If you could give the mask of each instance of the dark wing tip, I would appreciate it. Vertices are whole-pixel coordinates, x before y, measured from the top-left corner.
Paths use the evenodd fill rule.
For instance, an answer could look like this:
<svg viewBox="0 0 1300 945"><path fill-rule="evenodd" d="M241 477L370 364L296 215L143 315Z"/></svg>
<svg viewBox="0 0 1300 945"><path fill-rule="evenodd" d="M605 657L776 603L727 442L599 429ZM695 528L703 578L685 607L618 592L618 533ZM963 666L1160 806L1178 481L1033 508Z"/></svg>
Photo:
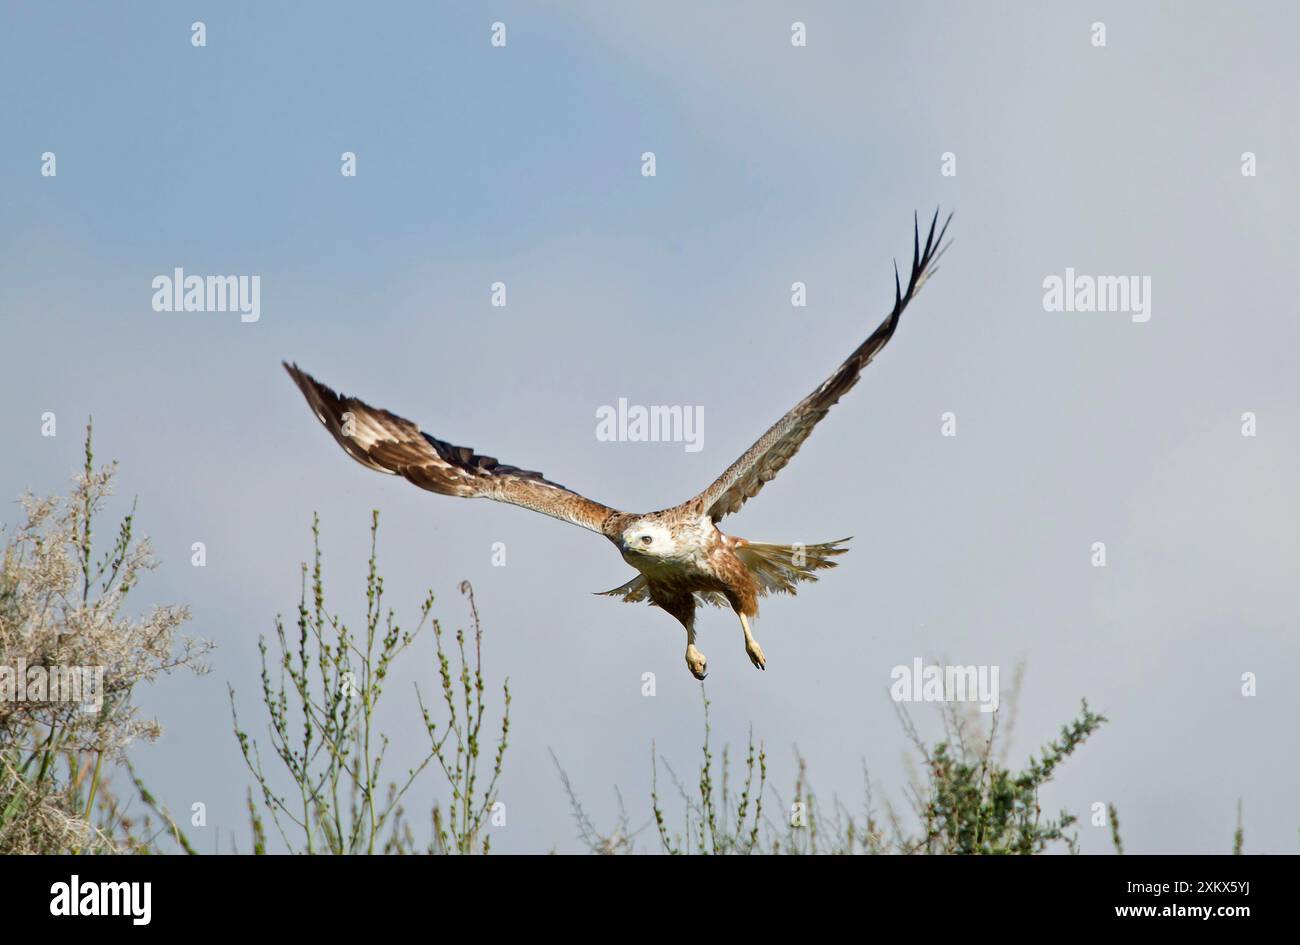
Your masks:
<svg viewBox="0 0 1300 945"><path fill-rule="evenodd" d="M338 397L331 389L317 381L309 374L298 367L296 363L292 363L281 361L282 365L300 391L315 410L317 404Z"/></svg>
<svg viewBox="0 0 1300 945"><path fill-rule="evenodd" d="M937 262L951 244L944 242L948 227L953 217L953 212L949 211L941 227L938 223L941 208L936 206L929 225L925 242L923 247L919 237L919 213L914 210L914 233L913 260L906 291L902 289L897 259L894 260L895 280L895 304L893 310L882 327L892 328L898 321L902 312L924 281L937 270Z"/></svg>
<svg viewBox="0 0 1300 945"><path fill-rule="evenodd" d="M292 379L301 387L305 382L309 382L313 380L305 371L301 370L295 362L282 361L281 364Z"/></svg>
<svg viewBox="0 0 1300 945"><path fill-rule="evenodd" d="M953 219L954 212L950 211L945 218L943 225L939 230L938 234L934 241L934 246L937 250L943 244L943 240L949 225ZM931 228L931 232L933 232L940 211L937 206Z"/></svg>
<svg viewBox="0 0 1300 945"><path fill-rule="evenodd" d="M914 255L908 290L904 297L909 300L920 282L937 269L934 265L950 244L945 244L944 239L954 213L950 211L940 228L938 222L940 208L936 206L923 248L919 240L919 219L914 210Z"/></svg>

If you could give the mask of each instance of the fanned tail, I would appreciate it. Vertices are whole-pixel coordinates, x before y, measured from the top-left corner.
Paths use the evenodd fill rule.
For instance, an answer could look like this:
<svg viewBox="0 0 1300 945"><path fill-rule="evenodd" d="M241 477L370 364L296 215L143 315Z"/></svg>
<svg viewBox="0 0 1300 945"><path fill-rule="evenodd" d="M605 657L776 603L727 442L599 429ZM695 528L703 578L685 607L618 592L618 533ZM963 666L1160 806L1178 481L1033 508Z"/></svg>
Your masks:
<svg viewBox="0 0 1300 945"><path fill-rule="evenodd" d="M737 539L735 553L758 582L761 596L771 593L796 593L796 583L803 581L817 581L816 571L835 567L837 563L830 558L847 552L847 547L841 547L852 539L845 538L824 543L808 545L801 544L783 545Z"/></svg>
<svg viewBox="0 0 1300 945"><path fill-rule="evenodd" d="M734 552L757 581L759 596L775 593L795 594L797 582L818 580L815 571L836 567L837 563L830 559L848 551L844 545L852 538L845 538L829 542L810 545L795 544L783 545L735 539ZM619 587L597 594L619 598L628 603L644 602L652 604L645 576L640 574ZM694 593L697 604L726 608L731 606L724 595L713 590Z"/></svg>

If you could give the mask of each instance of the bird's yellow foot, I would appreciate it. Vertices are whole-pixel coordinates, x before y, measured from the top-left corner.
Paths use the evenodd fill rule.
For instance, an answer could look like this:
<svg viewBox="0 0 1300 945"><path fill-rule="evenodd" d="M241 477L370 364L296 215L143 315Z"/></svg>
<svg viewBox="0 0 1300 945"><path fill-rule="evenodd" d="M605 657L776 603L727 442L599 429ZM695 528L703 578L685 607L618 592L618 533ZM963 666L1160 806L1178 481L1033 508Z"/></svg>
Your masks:
<svg viewBox="0 0 1300 945"><path fill-rule="evenodd" d="M761 670L765 670L765 656L761 648L753 636L746 616L743 612L737 611L744 633L746 652L754 666Z"/></svg>
<svg viewBox="0 0 1300 945"><path fill-rule="evenodd" d="M707 661L705 656L692 644L687 646L686 655L686 661L689 669L693 676L699 680L704 680L707 674Z"/></svg>

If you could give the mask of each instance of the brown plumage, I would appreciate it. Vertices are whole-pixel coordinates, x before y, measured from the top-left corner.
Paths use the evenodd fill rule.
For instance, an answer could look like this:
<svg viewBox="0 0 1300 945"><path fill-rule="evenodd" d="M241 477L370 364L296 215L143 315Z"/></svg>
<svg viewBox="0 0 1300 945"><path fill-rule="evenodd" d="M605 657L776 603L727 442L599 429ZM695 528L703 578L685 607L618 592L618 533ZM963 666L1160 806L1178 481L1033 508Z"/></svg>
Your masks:
<svg viewBox="0 0 1300 945"><path fill-rule="evenodd" d="M858 382L862 370L893 336L903 311L936 268L949 220L937 231L937 210L922 248L918 226L914 227L914 258L906 290L902 286L895 266L896 298L892 311L871 335L822 384L792 408L701 494L677 506L647 515L621 512L593 501L545 478L541 473L519 468L429 436L408 420L337 393L290 363L284 365L319 419L348 454L370 469L403 477L419 487L444 495L488 498L538 511L606 536L639 573L631 581L605 594L631 602L648 601L673 615L687 630L686 661L693 675L704 679L707 661L694 645L696 607L701 604L731 607L742 623L747 654L757 668L765 668L766 658L751 633L748 618L757 615L759 598L769 593L795 593L797 582L817 580L815 571L836 566L831 558L845 552L845 539L814 545L780 545L752 542L722 533L715 525L726 515L737 511L786 465L828 410Z"/></svg>

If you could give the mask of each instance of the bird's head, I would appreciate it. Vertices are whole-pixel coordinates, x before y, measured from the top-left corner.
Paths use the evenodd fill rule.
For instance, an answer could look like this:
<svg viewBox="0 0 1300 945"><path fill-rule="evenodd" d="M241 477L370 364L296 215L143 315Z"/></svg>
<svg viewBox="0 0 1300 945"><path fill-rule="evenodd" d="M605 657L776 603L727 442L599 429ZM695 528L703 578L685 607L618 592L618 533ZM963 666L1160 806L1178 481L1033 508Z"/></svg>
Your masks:
<svg viewBox="0 0 1300 945"><path fill-rule="evenodd" d="M660 522L649 520L639 520L627 527L620 536L620 550L626 555L637 557L668 558L677 554L678 547L670 529Z"/></svg>

